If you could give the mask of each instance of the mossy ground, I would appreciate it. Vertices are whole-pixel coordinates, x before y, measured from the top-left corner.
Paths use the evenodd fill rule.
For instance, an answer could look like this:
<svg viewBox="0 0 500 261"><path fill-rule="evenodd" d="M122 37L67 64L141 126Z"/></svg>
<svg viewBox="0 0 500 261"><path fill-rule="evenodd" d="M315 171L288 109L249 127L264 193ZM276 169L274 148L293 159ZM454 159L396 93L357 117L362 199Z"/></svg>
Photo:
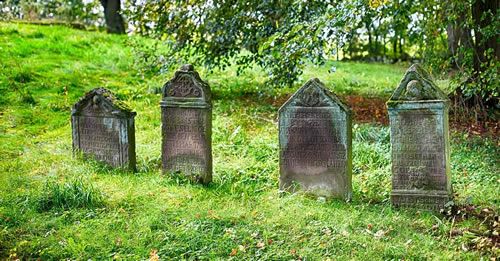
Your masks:
<svg viewBox="0 0 500 261"><path fill-rule="evenodd" d="M173 71L159 76L141 76L134 67L131 50L125 44L127 36L112 36L101 33L80 31L58 26L37 26L0 23L0 256L4 258L79 259L144 259L156 255L163 259L324 259L450 259L477 259L481 256L492 257L499 253L473 250L470 245L475 236L468 233L457 235L451 231L470 228L481 229L481 220L469 219L459 222L450 221L436 213L406 209L393 209L389 203L390 185L389 131L387 126L355 123L353 131L353 184L354 194L352 202L324 201L299 195L278 194L278 162L277 105L272 103L279 97L291 93L300 86L279 90L268 90L265 85L262 72L256 69L237 77L234 71L208 73L200 69L201 76L210 83L214 94L213 131L214 180L209 186L193 184L181 178L160 175L160 95L150 92L172 77ZM106 87L114 92L137 112L136 131L138 173L130 173L111 169L98 163L72 157L70 121L70 108L85 92L99 86ZM452 132L451 153L452 179L457 202L499 209L499 148L497 139L471 137L459 132ZM323 67L309 67L303 78L318 77L338 95L352 94L387 98L397 85L405 70L404 66L331 62ZM327 73L331 66L336 66L336 73Z"/></svg>

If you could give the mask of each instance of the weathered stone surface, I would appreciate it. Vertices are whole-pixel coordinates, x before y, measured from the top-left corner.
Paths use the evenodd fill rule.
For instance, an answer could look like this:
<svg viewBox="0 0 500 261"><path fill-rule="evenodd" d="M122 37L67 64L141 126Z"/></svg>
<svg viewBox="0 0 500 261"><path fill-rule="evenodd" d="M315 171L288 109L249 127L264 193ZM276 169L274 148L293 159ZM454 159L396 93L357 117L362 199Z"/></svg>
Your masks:
<svg viewBox="0 0 500 261"><path fill-rule="evenodd" d="M352 194L351 176L352 172L352 125L350 109L323 85L317 78L310 80L295 93L279 110L280 173L280 189L294 191L299 188L308 193L320 196L350 199Z"/></svg>
<svg viewBox="0 0 500 261"><path fill-rule="evenodd" d="M420 207L428 209L440 209L451 199L451 186L449 161L448 114L449 101L447 97L433 82L428 73L423 70L420 66L415 64L409 68L398 87L387 103L389 114L391 133L392 159L392 190L391 199L394 206L402 206Z"/></svg>
<svg viewBox="0 0 500 261"><path fill-rule="evenodd" d="M109 90L102 88L97 88L89 92L74 105L71 112L72 126L73 148L75 152L80 151L86 156L94 157L95 159L109 164L114 167L127 168L134 171L136 167L135 140L135 131L134 118L136 113L132 111L115 97Z"/></svg>
<svg viewBox="0 0 500 261"><path fill-rule="evenodd" d="M209 85L200 79L199 75L194 69L192 65L184 65L175 74L174 78L165 84L162 91L163 95L161 103L162 115L162 158L163 172L172 173L179 172L193 179L202 183L209 183L212 179L212 163L211 140L212 116L211 94Z"/></svg>

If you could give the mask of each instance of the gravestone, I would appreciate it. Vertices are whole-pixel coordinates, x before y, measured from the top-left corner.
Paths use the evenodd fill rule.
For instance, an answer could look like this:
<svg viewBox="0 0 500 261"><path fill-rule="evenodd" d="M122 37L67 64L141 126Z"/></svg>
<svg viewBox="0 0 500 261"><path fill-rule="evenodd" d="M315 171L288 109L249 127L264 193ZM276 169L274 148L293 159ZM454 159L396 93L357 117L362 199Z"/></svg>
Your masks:
<svg viewBox="0 0 500 261"><path fill-rule="evenodd" d="M449 159L450 154L448 132L448 113L449 101L447 97L435 84L428 73L419 66L415 64L408 69L399 85L387 103L389 114L391 133L392 159L392 189L391 200L394 206L411 206L437 210L445 205L451 198L451 187Z"/></svg>
<svg viewBox="0 0 500 261"><path fill-rule="evenodd" d="M189 177L193 180L206 184L210 182L212 177L211 129L212 125L211 94L209 85L200 79L199 75L194 69L192 65L183 65L175 74L174 78L167 82L163 87L162 91L163 95L161 103L162 117L162 168L164 173L180 173Z"/></svg>
<svg viewBox="0 0 500 261"><path fill-rule="evenodd" d="M351 176L352 172L352 131L351 110L335 95L329 91L325 87L317 78L310 80L295 93L279 110L280 176L280 190L294 191L300 189L309 194L331 198L341 198L349 200L352 194Z"/></svg>
<svg viewBox="0 0 500 261"><path fill-rule="evenodd" d="M102 88L97 88L90 91L73 106L71 114L72 124L73 150L76 152L82 152L84 156L90 156L99 161L105 162L114 167L127 168L134 171L136 166L135 141L135 133L134 118L136 113L132 111L115 97L109 90Z"/></svg>

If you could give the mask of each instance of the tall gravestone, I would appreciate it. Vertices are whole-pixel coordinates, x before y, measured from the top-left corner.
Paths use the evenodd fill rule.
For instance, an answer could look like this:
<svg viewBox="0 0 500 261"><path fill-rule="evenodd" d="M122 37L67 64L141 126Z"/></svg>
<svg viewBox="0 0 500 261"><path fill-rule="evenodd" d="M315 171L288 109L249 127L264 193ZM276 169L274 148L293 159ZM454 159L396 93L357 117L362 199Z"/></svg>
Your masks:
<svg viewBox="0 0 500 261"><path fill-rule="evenodd" d="M323 85L317 78L310 80L295 93L279 110L280 176L280 189L294 191L299 188L309 194L320 196L339 198L350 200L352 193L351 177L352 173L352 129L351 110Z"/></svg>
<svg viewBox="0 0 500 261"><path fill-rule="evenodd" d="M134 171L136 167L135 140L135 131L134 118L136 113L132 111L115 97L109 90L102 88L97 88L90 91L73 106L71 114L73 145L73 150L82 152L86 156L90 156L99 161L105 162L114 167L127 168Z"/></svg>
<svg viewBox="0 0 500 261"><path fill-rule="evenodd" d="M387 103L389 114L391 133L392 159L392 190L391 199L394 206L412 206L430 209L440 209L451 199L451 187L449 157L450 153L449 144L448 121L448 113L449 101L447 97L435 84L428 73L419 66L415 64L408 69L399 85Z"/></svg>
<svg viewBox="0 0 500 261"><path fill-rule="evenodd" d="M199 75L194 69L192 65L183 65L175 74L174 78L167 82L162 89L163 95L161 103L162 117L162 158L163 172L173 173L179 172L201 183L209 183L212 179L212 163L211 140L212 114L211 94L209 85L200 79Z"/></svg>

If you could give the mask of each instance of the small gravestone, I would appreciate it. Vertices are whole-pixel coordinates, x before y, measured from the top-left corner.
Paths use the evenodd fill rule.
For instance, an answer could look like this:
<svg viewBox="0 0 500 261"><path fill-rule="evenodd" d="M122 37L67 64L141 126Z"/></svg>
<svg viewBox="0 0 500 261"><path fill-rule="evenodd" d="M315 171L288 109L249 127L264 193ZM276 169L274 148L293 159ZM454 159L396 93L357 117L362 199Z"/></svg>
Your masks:
<svg viewBox="0 0 500 261"><path fill-rule="evenodd" d="M279 110L280 175L280 189L294 191L299 188L310 194L319 196L341 198L349 200L352 194L351 176L352 172L352 125L350 109L332 93L317 79L311 79L294 94Z"/></svg>
<svg viewBox="0 0 500 261"><path fill-rule="evenodd" d="M163 95L161 103L162 117L162 166L163 172L172 173L180 173L187 176L196 181L203 183L209 183L212 179L211 129L212 125L211 94L209 85L200 79L199 75L194 69L192 65L184 65L175 74L174 78L165 84L162 90Z"/></svg>
<svg viewBox="0 0 500 261"><path fill-rule="evenodd" d="M451 198L451 187L449 157L450 153L448 127L448 113L449 101L446 95L432 82L429 74L416 64L410 67L396 90L387 103L389 114L391 133L392 159L392 190L391 199L394 206L413 206L436 210L443 207Z"/></svg>
<svg viewBox="0 0 500 261"><path fill-rule="evenodd" d="M115 97L109 90L102 88L97 88L89 92L74 105L71 113L72 123L73 150L82 152L84 156L90 156L99 161L105 162L114 167L127 168L134 171L136 166L135 141L135 133L134 118L136 113L132 111Z"/></svg>

